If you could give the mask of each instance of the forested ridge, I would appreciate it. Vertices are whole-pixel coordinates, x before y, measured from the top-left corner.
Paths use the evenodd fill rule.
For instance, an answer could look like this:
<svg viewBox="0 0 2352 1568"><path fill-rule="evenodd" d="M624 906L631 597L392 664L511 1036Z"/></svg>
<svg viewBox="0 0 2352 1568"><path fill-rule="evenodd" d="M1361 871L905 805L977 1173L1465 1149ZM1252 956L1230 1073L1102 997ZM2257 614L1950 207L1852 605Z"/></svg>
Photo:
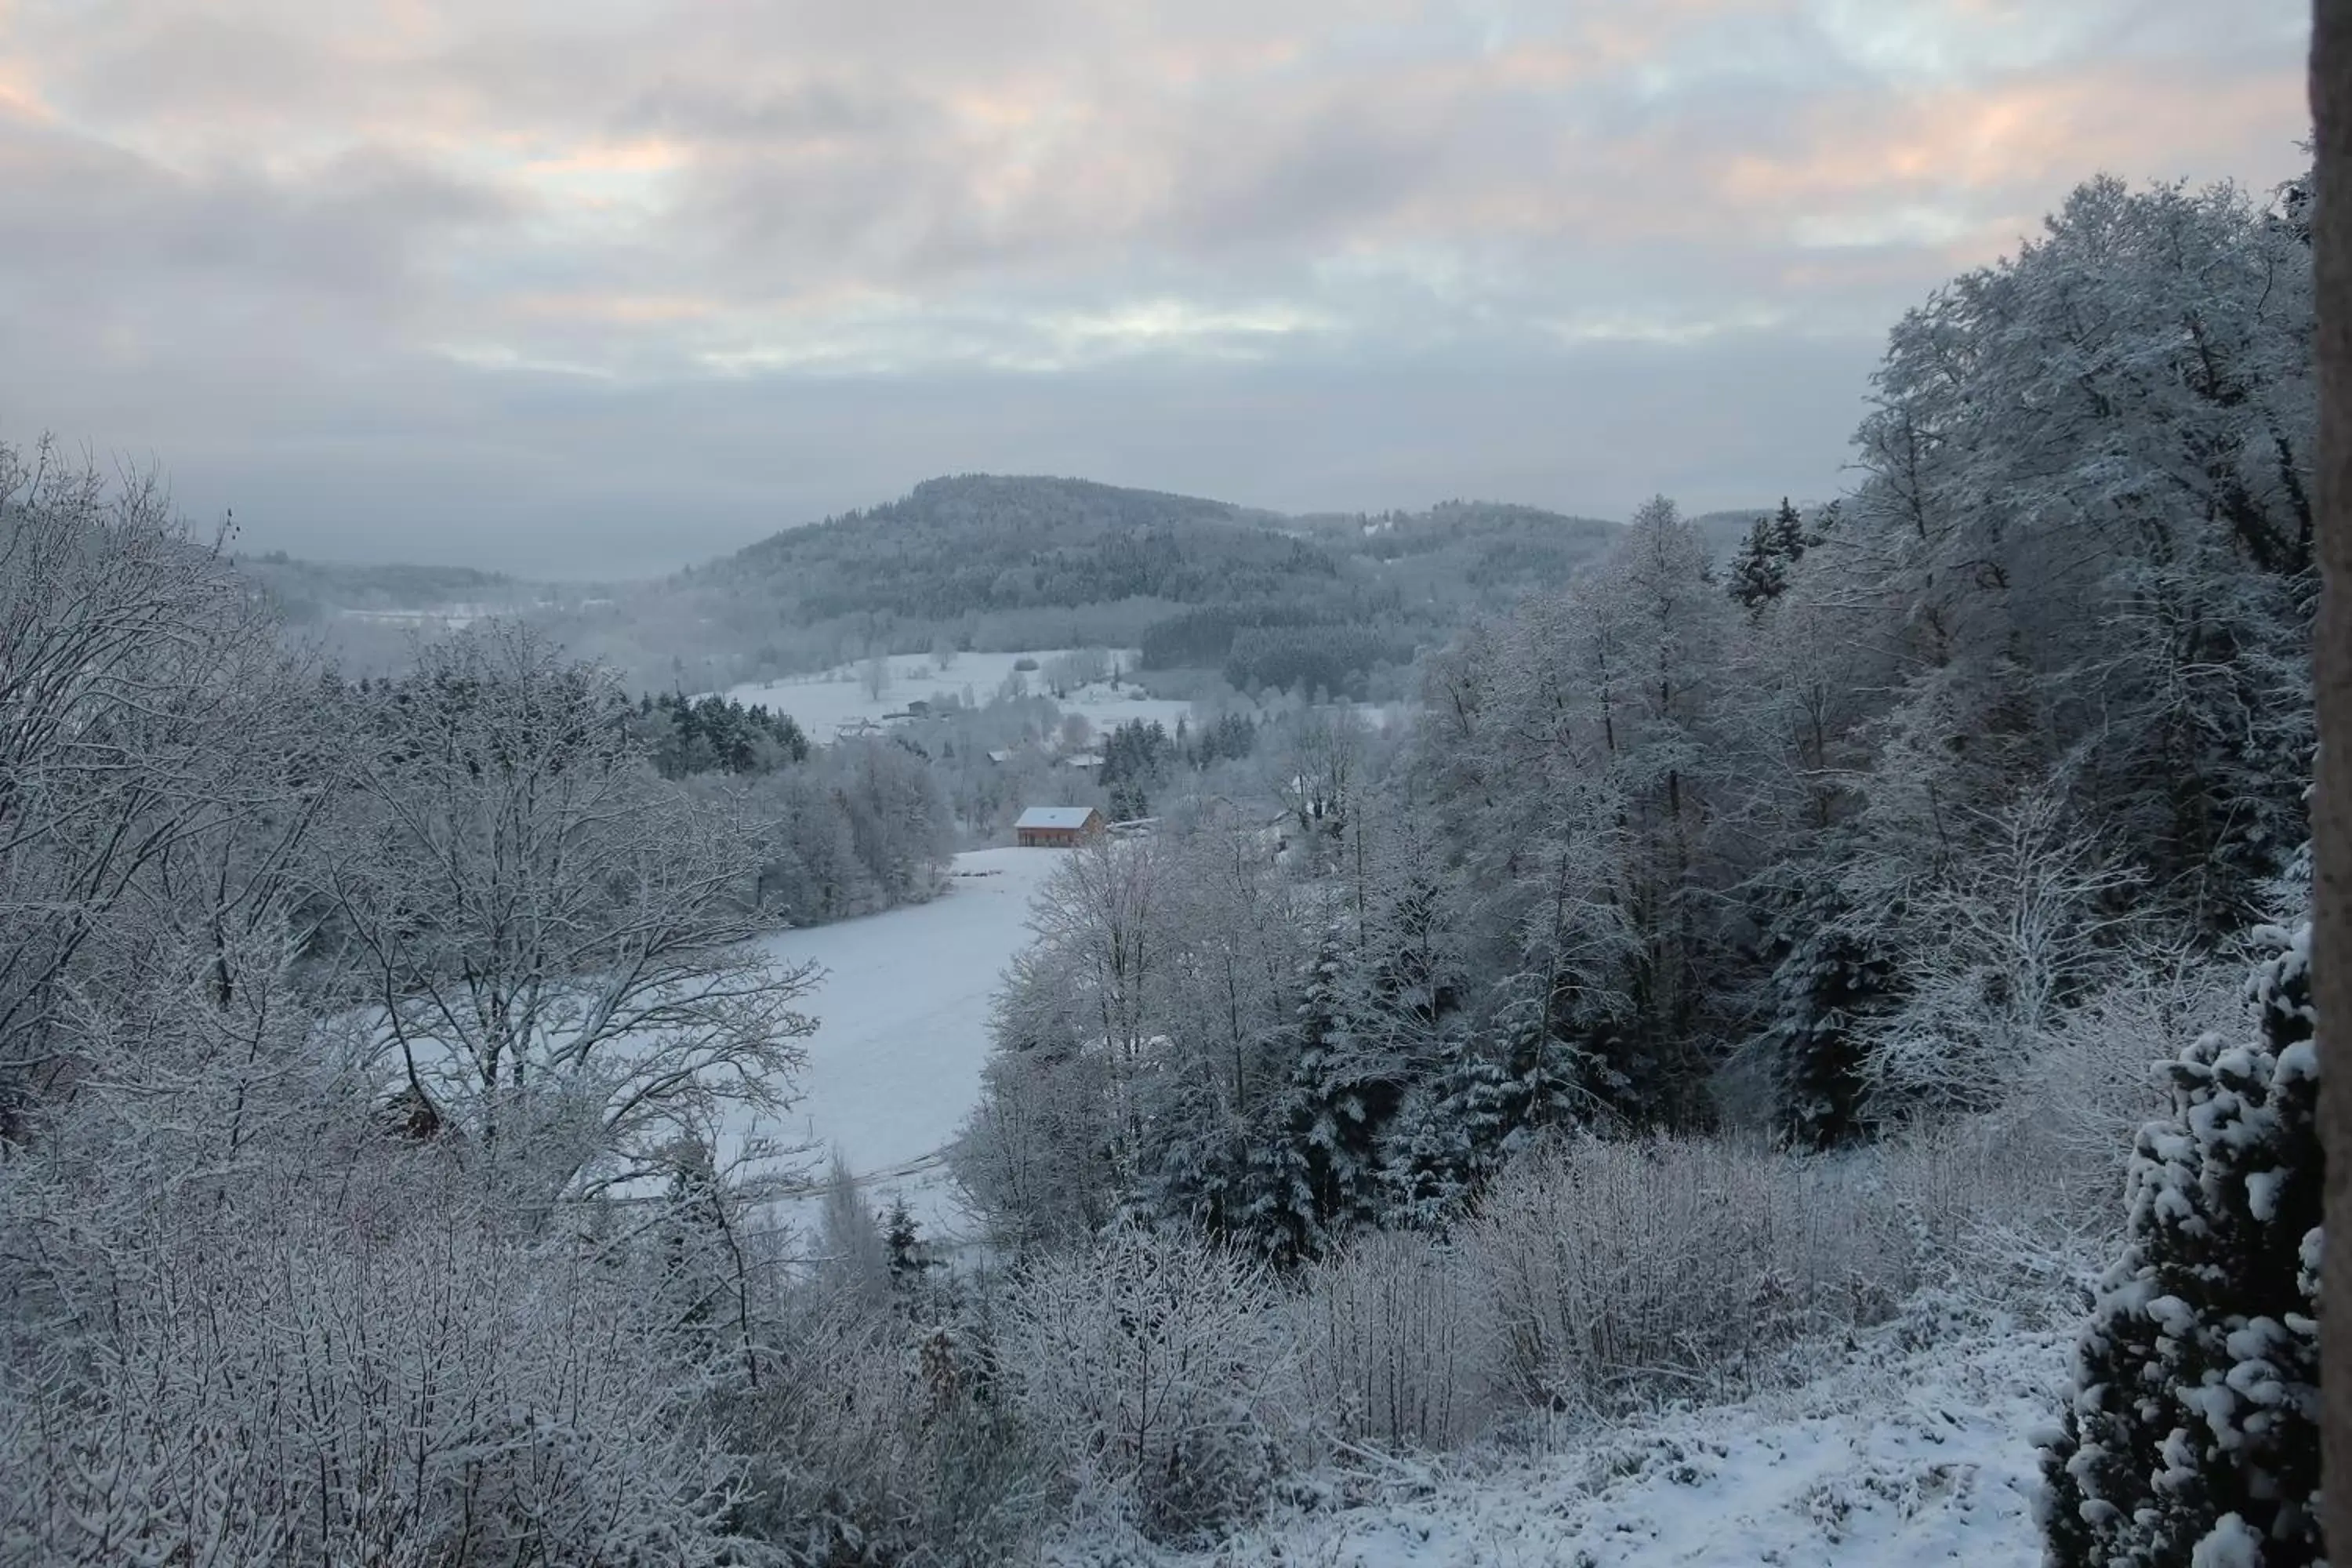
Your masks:
<svg viewBox="0 0 2352 1568"><path fill-rule="evenodd" d="M972 612L1140 599L1196 603L1206 597L1274 597L1298 579L1335 578L1339 565L1331 554L1271 531L1235 508L1216 502L1076 480L972 475L926 480L899 500L779 533L702 571L734 577L749 574L780 597L778 607L790 619L814 620L862 612L937 622Z"/></svg>
<svg viewBox="0 0 2352 1568"><path fill-rule="evenodd" d="M1488 506L1293 522L1074 481L951 479L666 585L775 661L1027 631L1096 611L1291 698L1259 713L1116 727L1092 760L1127 830L1061 854L990 1019L995 1048L952 1167L983 1234L954 1254L836 1171L808 1233L773 1205L796 1161L747 1127L792 1103L815 976L761 942L777 927L923 898L997 733L1057 717L1025 684L882 739L817 747L787 717L716 698L653 697L531 625L493 620L420 646L413 668L362 681L289 649L270 602L152 488L0 450L0 1559L49 1562L919 1563L1220 1551L1271 1511L1334 1508L1500 1436L1524 1456L1642 1411L1785 1389L1857 1348L2081 1326L2072 1388L2051 1390L2040 1517L2053 1563L2313 1563L2318 1176L2308 941L2314 411L2308 195L2093 181L2011 257L1953 280L1892 330L1844 497L1752 518L1731 546L1661 496L1622 528ZM1409 667L1418 705L1376 726L1314 657Z"/></svg>
<svg viewBox="0 0 2352 1568"><path fill-rule="evenodd" d="M1497 607L1590 562L1615 525L1525 508L1453 502L1422 512L1291 518L1210 500L1061 478L967 475L925 480L901 500L784 531L733 554L658 583L614 589L614 603L590 609L549 607L541 618L568 642L605 655L651 685L720 687L793 670L822 668L883 653L920 654L940 643L955 648L1008 649L1141 643L1149 668L1232 668L1234 686L1318 683L1335 692L1381 667L1402 670L1479 607ZM1311 668L1282 644L1303 627L1326 639Z"/></svg>

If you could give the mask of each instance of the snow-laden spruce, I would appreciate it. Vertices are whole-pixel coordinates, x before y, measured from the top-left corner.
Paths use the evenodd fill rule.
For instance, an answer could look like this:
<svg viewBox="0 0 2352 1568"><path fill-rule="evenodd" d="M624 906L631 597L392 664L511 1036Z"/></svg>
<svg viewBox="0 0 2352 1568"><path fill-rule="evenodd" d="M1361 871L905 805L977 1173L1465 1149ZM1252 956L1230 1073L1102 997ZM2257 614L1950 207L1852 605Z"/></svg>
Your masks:
<svg viewBox="0 0 2352 1568"><path fill-rule="evenodd" d="M2317 1514L2319 1363L2317 1334L2323 1160L2314 1120L2318 1087L2309 971L2310 927L2290 933L2269 927L2256 935L2275 950L2249 984L2260 1016L2260 1037L2242 1042L2210 1033L2168 1065L2175 1110L2139 1132L2130 1170L2128 1245L2104 1279L2079 1347L2076 1393L2046 1454L2049 1568L2103 1568L2191 1563L2217 1568L2298 1568L2322 1560Z"/></svg>

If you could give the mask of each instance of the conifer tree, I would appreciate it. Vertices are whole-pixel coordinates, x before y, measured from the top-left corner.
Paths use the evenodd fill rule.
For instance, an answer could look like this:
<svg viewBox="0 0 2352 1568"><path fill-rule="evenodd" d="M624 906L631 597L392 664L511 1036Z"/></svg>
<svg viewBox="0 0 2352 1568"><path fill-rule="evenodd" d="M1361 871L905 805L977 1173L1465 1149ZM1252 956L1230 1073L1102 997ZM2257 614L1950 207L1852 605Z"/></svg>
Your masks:
<svg viewBox="0 0 2352 1568"><path fill-rule="evenodd" d="M1770 980L1770 1017L1761 1039L1774 1084L1774 1118L1780 1133L1802 1146L1823 1150L1852 1142L1863 1132L1862 1109L1867 1088L1864 1073L1865 1047L1857 1024L1887 1003L1896 986L1895 966L1881 943L1847 919L1834 893L1818 893L1800 902L1771 943L1780 957Z"/></svg>
<svg viewBox="0 0 2352 1568"><path fill-rule="evenodd" d="M1147 1194L1150 1208L1160 1215L1181 1216L1212 1237L1234 1237L1248 1229L1254 1164L1238 1119L1210 1073L1191 1063L1193 1069L1175 1074L1156 1100L1150 1121L1150 1180Z"/></svg>
<svg viewBox="0 0 2352 1568"><path fill-rule="evenodd" d="M1318 951L1298 1012L1296 1053L1271 1105L1250 1164L1253 1191L1249 1210L1257 1239L1278 1259L1292 1260L1318 1253L1333 1235L1354 1225L1378 1222L1384 1209L1381 1134L1394 1113L1401 1091L1364 1052L1349 992L1337 934L1328 933Z"/></svg>
<svg viewBox="0 0 2352 1568"><path fill-rule="evenodd" d="M1318 1253L1325 1237L1318 1217L1318 1173L1310 1142L1317 1118L1311 1069L1302 1055L1272 1100L1247 1152L1244 1179L1246 1196L1240 1216L1244 1236L1256 1247L1278 1262L1296 1262Z"/></svg>
<svg viewBox="0 0 2352 1568"><path fill-rule="evenodd" d="M940 1260L930 1257L921 1238L919 1225L903 1194L895 1195L884 1219L884 1237L888 1272L893 1284L902 1289L917 1284L933 1268L940 1267Z"/></svg>
<svg viewBox="0 0 2352 1568"><path fill-rule="evenodd" d="M2261 934L2279 950L2258 969L2250 989L2260 1014L2260 1037L2243 1044L2209 1034L2169 1065L2174 1110L2141 1130L2131 1162L2126 1249L2104 1279L2078 1350L2076 1386L2061 1432L2044 1451L2043 1526L2053 1568L2226 1563L2237 1568L2300 1568L2323 1561L2316 1501L2319 1453L2318 1279L2323 1167L2315 1123L2317 1079L2308 925L2292 935L2271 929Z"/></svg>
<svg viewBox="0 0 2352 1568"><path fill-rule="evenodd" d="M1806 533L1799 510L1784 497L1774 517L1757 519L1733 560L1727 591L1730 596L1753 614L1759 614L1766 605L1780 598L1790 586L1791 570L1819 537Z"/></svg>
<svg viewBox="0 0 2352 1568"><path fill-rule="evenodd" d="M1454 1218L1500 1166L1510 1140L1520 1125L1524 1100L1503 1067L1465 1041L1453 1041L1437 1075L1406 1100L1386 1142L1384 1170L1389 1216L1407 1224L1436 1227Z"/></svg>
<svg viewBox="0 0 2352 1568"><path fill-rule="evenodd" d="M1821 542L1817 536L1809 534L1804 528L1801 513L1785 496L1770 523L1770 532L1774 547L1784 562L1790 565L1801 560L1811 546Z"/></svg>
<svg viewBox="0 0 2352 1568"><path fill-rule="evenodd" d="M1769 520L1759 518L1753 525L1733 558L1727 590L1731 597L1752 614L1758 614L1788 589L1786 564L1777 546Z"/></svg>

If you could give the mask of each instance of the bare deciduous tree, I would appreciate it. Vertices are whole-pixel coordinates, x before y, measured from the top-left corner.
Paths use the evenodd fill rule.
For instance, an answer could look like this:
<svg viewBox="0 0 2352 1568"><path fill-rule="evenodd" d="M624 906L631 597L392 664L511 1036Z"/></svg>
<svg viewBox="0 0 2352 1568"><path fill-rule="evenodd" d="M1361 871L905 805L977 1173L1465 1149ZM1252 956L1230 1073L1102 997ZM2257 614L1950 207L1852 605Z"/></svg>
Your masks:
<svg viewBox="0 0 2352 1568"><path fill-rule="evenodd" d="M241 766L246 671L272 659L274 630L217 548L196 541L173 519L165 491L152 476L132 475L118 485L90 463L71 464L46 441L29 456L0 444L0 1136L37 1082L59 1068L48 1036L65 981L111 910L173 847L233 818L247 803L256 778Z"/></svg>
<svg viewBox="0 0 2352 1568"><path fill-rule="evenodd" d="M1081 1504L1124 1513L1154 1535L1179 1539L1207 1531L1239 1516L1255 1501L1273 1472L1291 1363L1290 1347L1271 1309L1267 1282L1259 1269L1181 1231L1118 1226L1090 1253L1054 1258L1025 1280L1011 1304L1006 1330L1008 1361L1016 1370L1014 1398L1049 1446Z"/></svg>
<svg viewBox="0 0 2352 1568"><path fill-rule="evenodd" d="M329 859L320 882L340 916L344 958L362 978L354 998L371 1005L382 1039L412 1091L460 1114L494 1164L518 1142L555 1187L624 1180L658 1165L657 1151L719 1100L766 1111L782 1106L813 1022L792 1006L815 978L811 967L782 968L751 945L764 920L740 894L762 846L732 796L698 797L661 785L633 751L618 721L618 693L596 669L566 664L535 633L495 625L424 649L414 679L354 706L356 820Z"/></svg>
<svg viewBox="0 0 2352 1568"><path fill-rule="evenodd" d="M1967 851L1936 873L1920 877L1879 907L1898 909L1906 963L1904 1001L1862 1032L1870 1056L1865 1075L1892 1113L1927 1104L1946 1110L1985 1110L2011 1097L2014 1079L2063 1027L2066 1006L2099 972L2119 918L2102 910L2103 900L2138 880L2133 871L2103 862L2094 844L2067 818L2054 795L2044 793L1999 815L1968 813Z"/></svg>

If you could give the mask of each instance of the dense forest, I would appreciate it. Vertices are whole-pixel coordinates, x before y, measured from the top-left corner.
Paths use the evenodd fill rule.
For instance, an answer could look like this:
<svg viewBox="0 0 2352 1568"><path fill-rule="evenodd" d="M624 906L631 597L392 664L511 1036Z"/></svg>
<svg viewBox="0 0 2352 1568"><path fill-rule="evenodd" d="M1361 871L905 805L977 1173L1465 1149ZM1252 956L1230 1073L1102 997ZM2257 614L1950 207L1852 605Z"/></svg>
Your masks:
<svg viewBox="0 0 2352 1568"><path fill-rule="evenodd" d="M1864 480L1838 504L1757 519L1727 564L1666 500L1645 506L1595 567L1472 626L1426 663L1419 723L1392 738L1338 710L1275 742L1297 811L1282 827L1206 805L1144 844L1100 845L1059 874L995 1019L999 1054L961 1153L966 1181L1011 1247L1067 1248L1142 1214L1289 1269L1360 1256L1356 1238L1385 1231L1424 1237L1422 1268L1450 1271L1464 1226L1525 1248L1559 1226L1581 1291L1636 1290L1609 1347L1527 1303L1507 1370L1528 1387L1708 1378L1807 1321L1856 1310L1835 1269L1706 1223L1661 1237L1655 1215L1558 1212L1608 1186L1622 1139L1701 1167L1715 1138L1759 1128L1785 1150L1751 1178L1803 1184L1822 1159L1896 1165L1959 1145L2048 1183L1969 1204L2019 1231L2118 1220L2132 1127L2160 1111L2140 1064L2170 1054L2188 1125L2224 1113L2253 1120L2204 1152L2146 1139L2130 1172L2144 1270L2114 1281L2084 1371L2086 1401L2053 1452L2060 1562L2178 1561L2227 1509L2210 1499L2135 1518L2149 1479L2129 1455L2248 1420L2273 1466L2309 1465L2310 1428L2280 1429L2273 1393L2199 1413L2194 1377L2283 1381L2305 1423L2315 1370L2308 1016L2294 926L2305 898L2302 803L2312 756L2311 291L2305 201L2095 182L2011 261L1958 279L1895 331L1856 447ZM2280 1325L2259 1346L2220 1327L2185 1345L2144 1279L2195 1276L2230 1207L2252 1200L2227 1244ZM2167 1410L2096 1392L2129 1366L2189 1367L2186 1407ZM1675 1252L1699 1278L1609 1277L1615 1226ZM2233 1195L2223 1172L2268 1161L2298 1195ZM2238 1515L2308 1546L2313 1525L2271 1500ZM2263 964L2261 1020L2231 1025L2248 952ZM1739 1281L1775 1281L1777 1326Z"/></svg>
<svg viewBox="0 0 2352 1568"><path fill-rule="evenodd" d="M149 488L0 450L0 1558L53 1563L1003 1563L1088 1531L1130 1562L1223 1546L1269 1512L1433 1482L1424 1460L1500 1437L1524 1455L1632 1413L1784 1389L1854 1347L2081 1325L2074 1387L2052 1392L2041 1517L2053 1563L2315 1563L2317 1203L2304 795L2313 756L2313 296L2306 196L2094 181L2011 258L1954 280L1893 329L1843 498L1703 528L1660 497L1619 528L1490 507L1287 525L1205 503L1058 481L949 479L666 586L786 661L1114 614L1175 660L1220 658L1282 702L1114 728L1093 754L1122 830L1061 854L991 1019L996 1050L952 1163L985 1242L952 1258L836 1171L806 1232L782 1218L790 1152L729 1131L786 1108L803 1068L813 975L760 943L777 928L930 896L953 819L1002 821L1010 735L1098 741L1024 687L878 738L818 746L786 717L718 699L655 698L525 622L483 621L365 680L289 650L272 602ZM1418 709L1375 725L1317 653L1409 666Z"/></svg>

